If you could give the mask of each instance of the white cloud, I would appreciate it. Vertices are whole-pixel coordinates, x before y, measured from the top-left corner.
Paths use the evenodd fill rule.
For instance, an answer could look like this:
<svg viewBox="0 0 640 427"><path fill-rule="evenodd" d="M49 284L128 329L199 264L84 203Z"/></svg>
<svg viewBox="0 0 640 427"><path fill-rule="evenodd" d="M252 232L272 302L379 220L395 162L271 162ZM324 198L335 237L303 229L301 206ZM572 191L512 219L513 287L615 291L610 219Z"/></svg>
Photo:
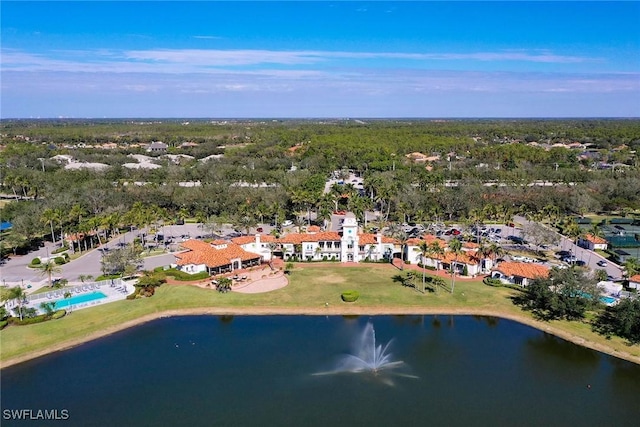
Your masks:
<svg viewBox="0 0 640 427"><path fill-rule="evenodd" d="M259 50L174 49L120 50L107 49L89 50L57 50L44 53L32 53L11 49L2 49L2 70L29 71L49 70L54 71L116 72L215 73L221 68L229 67L250 69L267 66L289 68L294 67L315 68L342 67L352 67L355 60L362 67L377 68L383 60L385 67L406 68L435 68L441 63L460 63L469 68L474 67L474 62L572 64L601 61L596 58L555 54L545 51L530 52L514 51L460 53L407 53L383 52L315 51L311 50L291 51Z"/></svg>

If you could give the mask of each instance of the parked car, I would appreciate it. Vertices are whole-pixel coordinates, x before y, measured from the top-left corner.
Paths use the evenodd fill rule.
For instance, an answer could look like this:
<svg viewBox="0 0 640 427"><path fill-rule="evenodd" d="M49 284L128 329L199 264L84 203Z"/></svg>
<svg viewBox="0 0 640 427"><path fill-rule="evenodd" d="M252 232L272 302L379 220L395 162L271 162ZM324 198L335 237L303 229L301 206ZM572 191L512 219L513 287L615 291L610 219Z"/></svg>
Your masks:
<svg viewBox="0 0 640 427"><path fill-rule="evenodd" d="M606 261L602 260L597 262L597 265L601 267L606 267L608 265Z"/></svg>
<svg viewBox="0 0 640 427"><path fill-rule="evenodd" d="M283 227L287 227L293 225L293 222L290 220L285 220L282 224Z"/></svg>
<svg viewBox="0 0 640 427"><path fill-rule="evenodd" d="M259 233L262 233L263 232L263 228L262 227L259 227L255 230Z"/></svg>

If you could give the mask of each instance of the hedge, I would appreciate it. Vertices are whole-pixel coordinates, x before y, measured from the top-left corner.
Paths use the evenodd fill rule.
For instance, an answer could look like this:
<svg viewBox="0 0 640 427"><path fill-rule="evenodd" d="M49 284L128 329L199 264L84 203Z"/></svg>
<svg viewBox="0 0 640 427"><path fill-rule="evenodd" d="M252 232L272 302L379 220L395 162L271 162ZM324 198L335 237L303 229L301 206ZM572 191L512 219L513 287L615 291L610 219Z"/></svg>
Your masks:
<svg viewBox="0 0 640 427"><path fill-rule="evenodd" d="M167 276L172 276L175 280L182 281L189 281L206 279L210 277L209 273L205 271L200 273L192 274L186 273L182 271L172 268L173 269L164 270L160 272L163 273Z"/></svg>
<svg viewBox="0 0 640 427"><path fill-rule="evenodd" d="M41 261L39 257L34 257L36 258L33 258L30 264L33 266L36 266L41 264Z"/></svg>
<svg viewBox="0 0 640 427"><path fill-rule="evenodd" d="M341 297L344 302L354 302L359 298L359 294L357 291L351 290L350 291L346 291L341 294Z"/></svg>
<svg viewBox="0 0 640 427"><path fill-rule="evenodd" d="M500 281L500 279L493 278L489 277L487 277L483 279L483 283L489 286L498 287L504 287L516 290L522 291L523 287L519 285L513 284L506 284Z"/></svg>
<svg viewBox="0 0 640 427"><path fill-rule="evenodd" d="M59 256L54 259L54 260L57 265L61 265L66 264L67 261L66 260L63 256Z"/></svg>
<svg viewBox="0 0 640 427"><path fill-rule="evenodd" d="M67 311L63 309L59 310L58 310L52 314L51 319L59 319L63 317L67 314Z"/></svg>
<svg viewBox="0 0 640 427"><path fill-rule="evenodd" d="M0 330L7 326L9 322L7 321L9 320L3 320L1 321L0 322Z"/></svg>
<svg viewBox="0 0 640 427"><path fill-rule="evenodd" d="M61 253L70 249L66 245L52 251L51 254L56 254Z"/></svg>
<svg viewBox="0 0 640 427"><path fill-rule="evenodd" d="M94 279L96 282L113 279L117 279L121 278L121 275L119 274L114 274L110 275L101 275L97 277Z"/></svg>
<svg viewBox="0 0 640 427"><path fill-rule="evenodd" d="M46 315L42 314L34 317L30 317L24 318L21 321L19 317L13 317L9 318L9 322L12 324L19 325L26 325L40 323L45 321L49 319Z"/></svg>

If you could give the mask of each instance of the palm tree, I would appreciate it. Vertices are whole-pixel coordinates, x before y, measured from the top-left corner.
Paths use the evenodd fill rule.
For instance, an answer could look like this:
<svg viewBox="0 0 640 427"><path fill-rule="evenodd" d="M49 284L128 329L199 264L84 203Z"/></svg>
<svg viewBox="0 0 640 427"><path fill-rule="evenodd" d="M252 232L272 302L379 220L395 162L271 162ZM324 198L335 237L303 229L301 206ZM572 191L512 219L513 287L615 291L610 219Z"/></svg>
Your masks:
<svg viewBox="0 0 640 427"><path fill-rule="evenodd" d="M56 242L53 224L57 217L56 213L53 209L49 208L47 208L42 212L40 220L45 224L49 224L51 231L52 242L55 244Z"/></svg>
<svg viewBox="0 0 640 427"><path fill-rule="evenodd" d="M425 279L426 271L425 273L426 268L425 261L426 256L430 253L430 245L424 240L423 240L419 242L418 247L420 254L422 266L422 278L423 290L422 288L423 294L425 291Z"/></svg>
<svg viewBox="0 0 640 427"><path fill-rule="evenodd" d="M39 265L38 268L41 270L40 275L48 277L49 287L53 287L52 280L52 276L53 274L61 272L61 267L55 264L55 262L49 259L48 261Z"/></svg>
<svg viewBox="0 0 640 427"><path fill-rule="evenodd" d="M449 251L454 254L454 261L451 266L451 275L452 279L451 284L451 293L455 292L454 291L455 285L455 267L457 264L458 256L461 252L462 244L460 240L456 239L452 239L449 243Z"/></svg>
<svg viewBox="0 0 640 427"><path fill-rule="evenodd" d="M480 245L477 252L482 258L482 262L483 270L485 270L485 265L484 260L486 260L490 255L491 257L492 253L491 246L487 244L483 241Z"/></svg>
<svg viewBox="0 0 640 427"><path fill-rule="evenodd" d="M16 299L18 303L18 312L21 321L23 318L22 308L26 298L25 290L20 286L16 286L9 289L9 299Z"/></svg>
<svg viewBox="0 0 640 427"><path fill-rule="evenodd" d="M504 255L505 254L505 250L500 245L496 243L492 243L489 247L490 252L492 257L492 264L495 265L496 263L497 258Z"/></svg>
<svg viewBox="0 0 640 427"><path fill-rule="evenodd" d="M631 257L626 259L624 263L624 268L628 279L632 277L640 272L640 262L635 258L631 258Z"/></svg>
<svg viewBox="0 0 640 427"><path fill-rule="evenodd" d="M445 249L441 246L439 241L434 241L429 245L429 250L430 254L435 255L433 256L439 257L443 256L445 253Z"/></svg>
<svg viewBox="0 0 640 427"><path fill-rule="evenodd" d="M406 232L405 232L400 227L396 233L395 232L393 237L400 243L401 247L401 259L403 262L406 258L405 255L405 251L408 239L408 236Z"/></svg>
<svg viewBox="0 0 640 427"><path fill-rule="evenodd" d="M65 300L67 300L71 298L72 296L71 292L66 290L63 296ZM68 304L68 312L71 313L71 306L72 305Z"/></svg>

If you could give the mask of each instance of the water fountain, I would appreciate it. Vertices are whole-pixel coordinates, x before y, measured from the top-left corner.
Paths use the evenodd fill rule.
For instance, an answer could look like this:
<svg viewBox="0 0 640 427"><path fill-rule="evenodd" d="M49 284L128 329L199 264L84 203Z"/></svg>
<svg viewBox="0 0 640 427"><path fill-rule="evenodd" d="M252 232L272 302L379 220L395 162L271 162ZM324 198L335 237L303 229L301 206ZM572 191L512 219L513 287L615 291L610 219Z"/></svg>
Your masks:
<svg viewBox="0 0 640 427"><path fill-rule="evenodd" d="M389 377L392 375L413 378L417 377L399 372L399 368L407 367L403 361L393 360L389 348L393 340L389 341L386 345L377 345L374 327L371 323L367 323L364 329L354 344L353 353L341 356L334 369L328 371L316 373L313 375L326 375L347 373L360 374L358 373L371 374L377 377L384 383L391 385L394 384Z"/></svg>

